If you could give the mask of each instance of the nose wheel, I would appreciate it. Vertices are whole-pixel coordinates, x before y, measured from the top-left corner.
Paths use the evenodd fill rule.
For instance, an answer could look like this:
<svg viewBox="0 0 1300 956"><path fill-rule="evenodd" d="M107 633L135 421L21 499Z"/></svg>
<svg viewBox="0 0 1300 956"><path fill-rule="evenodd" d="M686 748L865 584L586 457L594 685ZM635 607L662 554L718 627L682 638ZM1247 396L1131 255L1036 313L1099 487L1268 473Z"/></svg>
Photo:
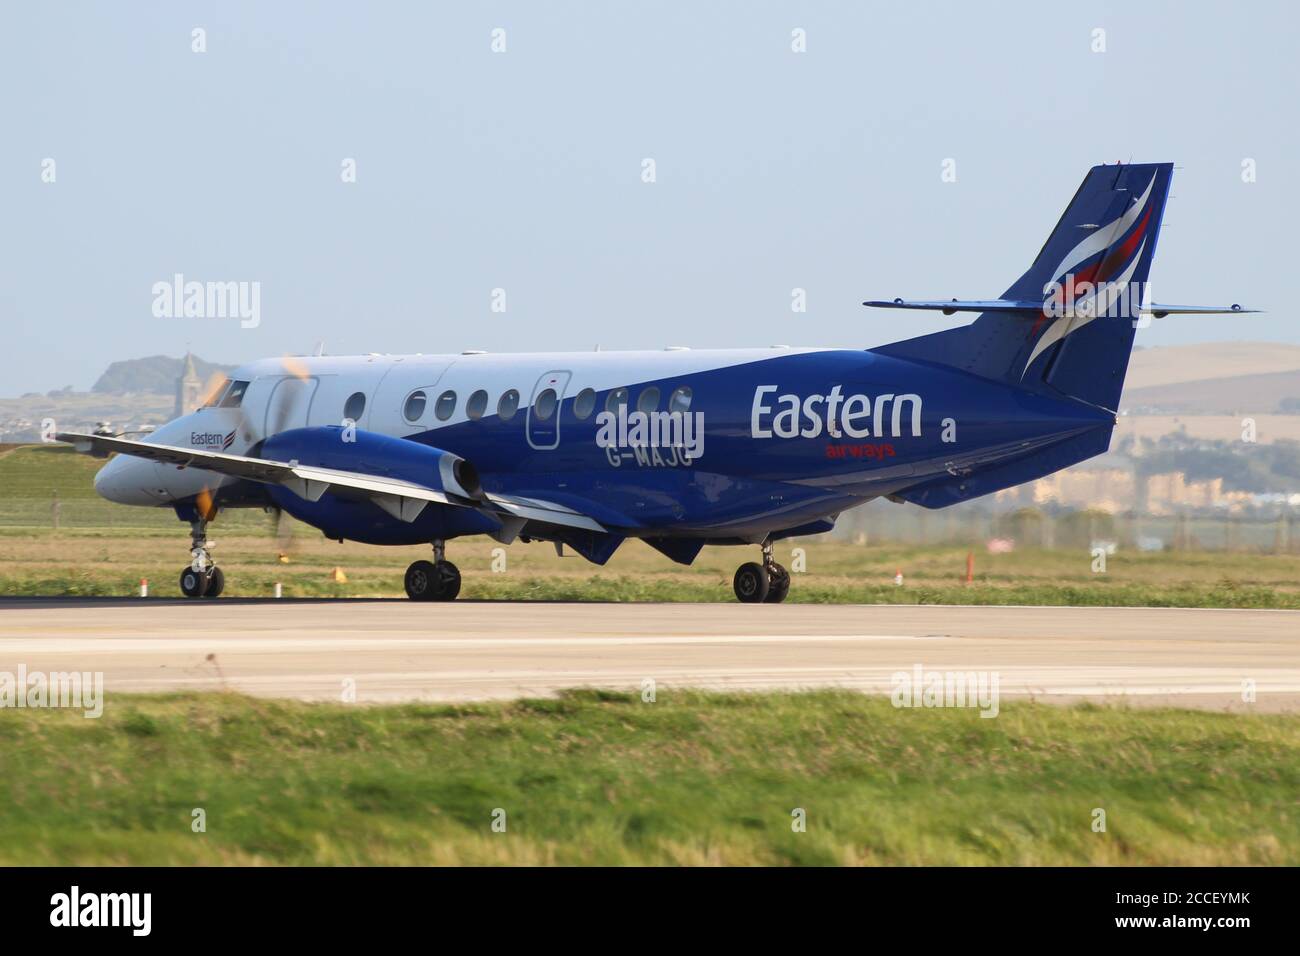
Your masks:
<svg viewBox="0 0 1300 956"><path fill-rule="evenodd" d="M218 597L224 589L224 574L219 567L211 566L205 571L197 571L188 565L182 572L180 578L180 588L184 596L188 598L197 598L201 597L212 598Z"/></svg>
<svg viewBox="0 0 1300 956"><path fill-rule="evenodd" d="M182 570L179 581L181 593L188 598L217 598L224 589L224 573L211 561L210 550L214 545L206 536L206 521L200 520L191 523L191 564Z"/></svg>
<svg viewBox="0 0 1300 956"><path fill-rule="evenodd" d="M450 601L456 599L461 586L461 577L458 569L452 562L445 560L445 547L442 541L435 541L434 546L435 560L431 562L426 560L417 561L411 564L406 571L404 583L407 596L413 600L440 601Z"/></svg>
<svg viewBox="0 0 1300 956"><path fill-rule="evenodd" d="M763 563L747 562L739 567L733 580L733 588L737 598L743 603L782 603L788 595L791 581L790 572L774 560L771 543L764 543L763 548Z"/></svg>

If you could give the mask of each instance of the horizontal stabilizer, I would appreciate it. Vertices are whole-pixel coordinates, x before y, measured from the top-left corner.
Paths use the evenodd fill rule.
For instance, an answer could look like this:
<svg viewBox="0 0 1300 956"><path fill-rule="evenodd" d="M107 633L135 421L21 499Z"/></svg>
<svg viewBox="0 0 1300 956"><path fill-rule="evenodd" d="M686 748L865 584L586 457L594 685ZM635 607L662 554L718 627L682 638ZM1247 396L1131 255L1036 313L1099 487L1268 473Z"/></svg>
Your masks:
<svg viewBox="0 0 1300 956"><path fill-rule="evenodd" d="M913 310L940 311L947 315L963 312L1040 312L1043 307L1043 301L998 299L992 300L906 300L899 297L892 300L867 300L862 304L869 307Z"/></svg>
<svg viewBox="0 0 1300 956"><path fill-rule="evenodd" d="M1140 311L1144 314L1150 314L1157 318L1162 318L1168 315L1182 314L1195 315L1257 313L1263 310L1245 308L1237 303L1227 307L1219 306L1174 305L1150 304L1142 306Z"/></svg>
<svg viewBox="0 0 1300 956"><path fill-rule="evenodd" d="M908 300L896 298L892 300L869 300L862 304L869 307L927 311L939 311L947 315L963 312L1037 313L1044 311L1043 301L998 299L992 300ZM1263 310L1245 308L1238 304L1225 306L1169 305L1152 304L1140 306L1140 314L1150 314L1157 318L1178 314L1198 315L1258 313Z"/></svg>

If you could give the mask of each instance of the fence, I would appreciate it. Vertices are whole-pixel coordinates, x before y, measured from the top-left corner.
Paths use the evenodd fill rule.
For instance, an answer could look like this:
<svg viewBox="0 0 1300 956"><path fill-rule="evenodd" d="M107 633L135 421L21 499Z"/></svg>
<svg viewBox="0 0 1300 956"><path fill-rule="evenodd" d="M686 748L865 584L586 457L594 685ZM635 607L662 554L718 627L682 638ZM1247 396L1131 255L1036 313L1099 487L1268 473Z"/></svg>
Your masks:
<svg viewBox="0 0 1300 956"><path fill-rule="evenodd" d="M1085 547L1096 541L1113 541L1122 548L1152 551L1236 551L1262 553L1300 553L1300 519L1288 511L1270 514L1199 514L1191 512L1164 516L1128 514L1113 515L1105 512L1025 509L1000 512L976 505L959 505L935 511L878 499L841 515L835 534L861 543L884 542L913 545L946 545L982 548L994 538L1012 542L1017 549Z"/></svg>

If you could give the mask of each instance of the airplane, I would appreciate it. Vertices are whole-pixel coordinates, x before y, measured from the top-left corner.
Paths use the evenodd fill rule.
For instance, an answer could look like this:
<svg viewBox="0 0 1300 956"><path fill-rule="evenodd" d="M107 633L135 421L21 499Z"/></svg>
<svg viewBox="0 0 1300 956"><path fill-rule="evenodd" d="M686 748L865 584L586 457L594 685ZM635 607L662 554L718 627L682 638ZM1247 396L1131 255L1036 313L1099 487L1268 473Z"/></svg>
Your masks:
<svg viewBox="0 0 1300 956"><path fill-rule="evenodd" d="M832 530L839 513L877 497L938 509L1033 480L1107 451L1137 326L1151 315L1252 313L1243 307L1152 305L1145 291L1174 167L1171 163L1092 167L1027 271L996 300L870 300L868 307L978 314L972 323L866 350L802 348L493 354L318 356L260 360L239 367L206 405L141 439L68 433L55 436L87 453L111 458L94 479L99 495L121 504L171 508L190 525L192 562L180 573L180 589L187 598L217 597L225 577L212 560L206 529L222 509L252 507L282 511L333 538L382 545L431 544L432 559L411 563L403 584L411 600L453 600L460 591L461 573L445 555L448 540L481 533L503 543L546 541L602 566L627 539L640 539L673 561L689 566L705 545L757 545L762 557L738 568L732 586L741 603L780 603L790 591L790 573L774 560L774 541Z"/></svg>

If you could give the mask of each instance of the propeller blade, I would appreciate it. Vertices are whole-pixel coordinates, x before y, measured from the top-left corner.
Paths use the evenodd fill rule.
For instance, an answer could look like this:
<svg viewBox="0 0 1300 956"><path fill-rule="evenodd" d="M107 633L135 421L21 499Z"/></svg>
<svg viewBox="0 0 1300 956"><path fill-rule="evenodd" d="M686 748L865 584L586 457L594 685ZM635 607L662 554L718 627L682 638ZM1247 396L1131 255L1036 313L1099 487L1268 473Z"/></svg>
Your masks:
<svg viewBox="0 0 1300 956"><path fill-rule="evenodd" d="M290 556L294 550L294 545L296 540L291 520L281 508L274 508L275 517L273 525L278 559L282 563L288 563Z"/></svg>

